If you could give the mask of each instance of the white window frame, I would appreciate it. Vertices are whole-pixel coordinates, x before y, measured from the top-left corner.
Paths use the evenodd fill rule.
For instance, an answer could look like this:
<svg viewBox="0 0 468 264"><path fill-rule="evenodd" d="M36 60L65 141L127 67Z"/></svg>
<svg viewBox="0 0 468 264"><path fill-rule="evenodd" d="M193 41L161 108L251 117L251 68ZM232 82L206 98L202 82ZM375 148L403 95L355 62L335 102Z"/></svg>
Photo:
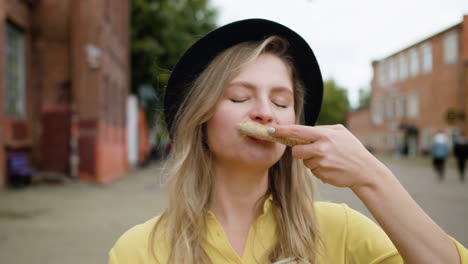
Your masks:
<svg viewBox="0 0 468 264"><path fill-rule="evenodd" d="M378 65L379 83L380 86L383 87L387 85L388 76L387 73L388 72L387 70L388 66L386 61L381 61Z"/></svg>
<svg viewBox="0 0 468 264"><path fill-rule="evenodd" d="M431 43L427 42L421 45L422 63L422 69L423 73L428 73L432 71L433 58L432 57L432 47Z"/></svg>
<svg viewBox="0 0 468 264"><path fill-rule="evenodd" d="M371 108L372 116L372 120L374 124L382 124L384 120L385 112L385 104L384 104L382 99L380 98L376 98L372 101Z"/></svg>
<svg viewBox="0 0 468 264"><path fill-rule="evenodd" d="M412 94L409 96L408 109L408 116L411 118L417 118L419 115L419 98L418 94Z"/></svg>
<svg viewBox="0 0 468 264"><path fill-rule="evenodd" d="M398 57L399 71L399 80L403 81L407 79L408 75L408 67L407 58L405 53L400 53Z"/></svg>
<svg viewBox="0 0 468 264"><path fill-rule="evenodd" d="M396 59L396 57L393 57L389 59L389 79L390 85L398 80L398 67Z"/></svg>
<svg viewBox="0 0 468 264"><path fill-rule="evenodd" d="M409 50L410 74L411 77L417 76L419 73L419 57L418 50L415 48L413 48Z"/></svg>
<svg viewBox="0 0 468 264"><path fill-rule="evenodd" d="M5 89L5 112L6 116L25 117L25 104L26 106L25 97L25 37L23 31L10 22L6 22L5 31L5 59L4 63L5 69L4 81Z"/></svg>
<svg viewBox="0 0 468 264"><path fill-rule="evenodd" d="M444 62L447 64L452 64L457 63L459 54L459 36L457 31L453 30L444 34L443 40L443 44Z"/></svg>

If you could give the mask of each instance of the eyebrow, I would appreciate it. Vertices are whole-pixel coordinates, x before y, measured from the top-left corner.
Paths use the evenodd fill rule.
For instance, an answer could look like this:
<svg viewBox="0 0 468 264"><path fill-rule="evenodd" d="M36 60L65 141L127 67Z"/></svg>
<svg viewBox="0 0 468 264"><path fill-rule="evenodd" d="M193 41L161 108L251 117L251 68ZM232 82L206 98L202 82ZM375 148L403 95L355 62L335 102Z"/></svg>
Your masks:
<svg viewBox="0 0 468 264"><path fill-rule="evenodd" d="M250 90L254 90L256 86L253 84L249 82L245 81L236 81L229 84L228 87L235 86L241 86L246 88ZM271 89L275 92L283 92L283 91L288 93L293 94L293 90L284 86L276 86Z"/></svg>

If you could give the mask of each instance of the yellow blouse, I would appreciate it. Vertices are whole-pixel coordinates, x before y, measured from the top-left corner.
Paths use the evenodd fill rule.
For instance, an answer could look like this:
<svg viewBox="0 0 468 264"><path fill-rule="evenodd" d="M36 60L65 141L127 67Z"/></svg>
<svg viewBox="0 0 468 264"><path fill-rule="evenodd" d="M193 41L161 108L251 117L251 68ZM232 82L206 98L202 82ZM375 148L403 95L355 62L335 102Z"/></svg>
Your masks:
<svg viewBox="0 0 468 264"><path fill-rule="evenodd" d="M390 240L380 227L367 217L343 204L338 204L323 202L316 202L315 206L318 224L323 239L325 251L319 258L319 263L348 264L354 263L359 264L389 264L404 263ZM250 229L243 254L240 257L232 247L222 227L213 214L209 212L207 235L207 243L204 248L213 263L229 263L244 264L265 263L267 253L277 240L276 231L276 224L271 207L271 198L265 201L263 214L258 218ZM132 228L121 236L109 253L109 264L118 264L129 263L136 264L167 263L169 248L163 236L156 236L156 253L157 261L153 260L148 247L149 234L158 218L156 217ZM458 243L454 241L461 256L462 264L468 264L468 250Z"/></svg>

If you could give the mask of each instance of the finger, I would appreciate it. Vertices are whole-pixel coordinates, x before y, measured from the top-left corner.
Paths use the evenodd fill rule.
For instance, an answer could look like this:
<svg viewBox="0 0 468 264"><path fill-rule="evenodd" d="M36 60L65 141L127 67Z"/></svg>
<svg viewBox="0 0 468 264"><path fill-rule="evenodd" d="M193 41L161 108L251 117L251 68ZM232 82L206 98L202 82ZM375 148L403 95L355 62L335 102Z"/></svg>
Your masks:
<svg viewBox="0 0 468 264"><path fill-rule="evenodd" d="M268 129L269 133L273 136L278 137L302 139L307 141L312 142L316 141L323 137L327 132L331 132L329 128L321 127L316 127L300 125L271 125L272 129Z"/></svg>
<svg viewBox="0 0 468 264"><path fill-rule="evenodd" d="M320 151L319 142L315 142L315 143L304 145L297 145L293 147L292 148L292 156L296 159L308 159L316 157L320 157Z"/></svg>
<svg viewBox="0 0 468 264"><path fill-rule="evenodd" d="M315 158L309 158L311 159L307 159L303 160L304 165L311 170L314 175L315 175L315 171L319 168L319 159Z"/></svg>
<svg viewBox="0 0 468 264"><path fill-rule="evenodd" d="M314 127L322 128L326 128L334 130L339 130L345 128L344 126L340 124L335 124L337 125L322 125L316 126Z"/></svg>

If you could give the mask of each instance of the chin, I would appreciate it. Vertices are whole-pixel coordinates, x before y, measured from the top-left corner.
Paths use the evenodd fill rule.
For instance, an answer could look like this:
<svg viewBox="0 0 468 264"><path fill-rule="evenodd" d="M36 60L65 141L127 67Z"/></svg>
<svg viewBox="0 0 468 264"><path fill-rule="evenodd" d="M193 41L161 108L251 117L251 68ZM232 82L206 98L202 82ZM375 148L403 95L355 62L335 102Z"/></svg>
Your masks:
<svg viewBox="0 0 468 264"><path fill-rule="evenodd" d="M254 151L246 153L245 153L239 161L247 165L248 164L253 166L264 167L268 168L272 166L279 161L282 155L282 151L281 153L276 151Z"/></svg>

